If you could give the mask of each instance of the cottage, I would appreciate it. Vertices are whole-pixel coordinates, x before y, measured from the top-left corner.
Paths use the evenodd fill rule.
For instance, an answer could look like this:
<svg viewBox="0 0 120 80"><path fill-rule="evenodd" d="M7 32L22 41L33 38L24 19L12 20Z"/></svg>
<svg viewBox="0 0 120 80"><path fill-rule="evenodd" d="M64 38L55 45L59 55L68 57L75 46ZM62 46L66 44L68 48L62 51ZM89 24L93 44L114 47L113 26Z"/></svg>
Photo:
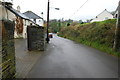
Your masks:
<svg viewBox="0 0 120 80"><path fill-rule="evenodd" d="M22 13L31 19L33 21L40 26L43 26L43 21L44 23L43 19L44 18L42 18L33 12L32 11L28 11L24 13Z"/></svg>
<svg viewBox="0 0 120 80"><path fill-rule="evenodd" d="M15 20L16 18L15 23L16 23L15 26L15 30L14 37L17 38L27 38L27 33L26 28L27 30L27 25L30 25L31 23L35 25L35 23L28 18L28 17L21 13L20 12L20 11L14 9L6 6L6 8L16 15L16 16Z"/></svg>
<svg viewBox="0 0 120 80"><path fill-rule="evenodd" d="M27 30L27 25L30 25L32 23L34 25L36 25L36 23L31 20L26 16L24 14L20 13L21 12L12 8L12 3L8 2L0 2L0 20L4 20L2 19L7 20L15 21L15 25L14 38L27 38L27 33L26 28Z"/></svg>
<svg viewBox="0 0 120 80"><path fill-rule="evenodd" d="M97 16L96 15L96 19L95 17L91 22L102 21L110 19L113 19L113 15L105 9L104 11Z"/></svg>

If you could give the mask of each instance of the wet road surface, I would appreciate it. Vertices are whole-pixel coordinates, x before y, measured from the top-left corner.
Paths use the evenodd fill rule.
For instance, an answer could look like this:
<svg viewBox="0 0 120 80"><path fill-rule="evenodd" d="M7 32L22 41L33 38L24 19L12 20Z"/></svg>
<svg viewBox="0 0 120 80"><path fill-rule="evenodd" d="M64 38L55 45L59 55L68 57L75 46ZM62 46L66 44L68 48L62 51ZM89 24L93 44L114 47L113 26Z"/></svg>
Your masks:
<svg viewBox="0 0 120 80"><path fill-rule="evenodd" d="M47 46L47 48L46 50L39 59L35 65L31 70L28 75L27 78L118 78L118 61L117 57L112 56L102 52L90 47L79 44L76 43L70 40L59 37L55 35L54 36L54 37Z"/></svg>
<svg viewBox="0 0 120 80"><path fill-rule="evenodd" d="M16 58L15 56L16 60L16 78L25 78L26 76L37 61L43 52L32 51L28 51L27 48L27 40L25 39L15 39L15 54Z"/></svg>

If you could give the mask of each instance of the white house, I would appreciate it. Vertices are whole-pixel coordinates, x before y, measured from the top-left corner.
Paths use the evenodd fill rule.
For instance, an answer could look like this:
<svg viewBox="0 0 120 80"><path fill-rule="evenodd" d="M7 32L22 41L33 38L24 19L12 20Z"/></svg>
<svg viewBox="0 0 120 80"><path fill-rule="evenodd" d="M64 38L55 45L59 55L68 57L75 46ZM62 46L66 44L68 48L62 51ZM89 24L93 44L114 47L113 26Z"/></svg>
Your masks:
<svg viewBox="0 0 120 80"><path fill-rule="evenodd" d="M14 37L17 38L27 38L27 26L32 24L35 25L37 24L35 23L28 18L28 17L21 13L20 12L20 6L18 6L17 9L18 10L16 10L12 8L12 13L13 11L16 15L16 23Z"/></svg>
<svg viewBox="0 0 120 80"><path fill-rule="evenodd" d="M44 22L42 17L38 16L38 15L31 11L28 11L22 14L27 15L25 16L29 17L29 19L30 19L34 22L40 26L43 26L43 22Z"/></svg>
<svg viewBox="0 0 120 80"><path fill-rule="evenodd" d="M113 15L105 9L104 11L97 16L96 15L96 19L95 17L91 22L102 21L110 19L113 19Z"/></svg>
<svg viewBox="0 0 120 80"><path fill-rule="evenodd" d="M27 32L26 28L27 30L27 25L30 25L32 23L34 25L36 25L36 23L35 23L28 18L28 17L21 13L19 12L21 11L18 11L12 8L12 3L10 2L1 2L0 0L0 20L10 20L15 22L15 29L14 34L14 38L27 38Z"/></svg>

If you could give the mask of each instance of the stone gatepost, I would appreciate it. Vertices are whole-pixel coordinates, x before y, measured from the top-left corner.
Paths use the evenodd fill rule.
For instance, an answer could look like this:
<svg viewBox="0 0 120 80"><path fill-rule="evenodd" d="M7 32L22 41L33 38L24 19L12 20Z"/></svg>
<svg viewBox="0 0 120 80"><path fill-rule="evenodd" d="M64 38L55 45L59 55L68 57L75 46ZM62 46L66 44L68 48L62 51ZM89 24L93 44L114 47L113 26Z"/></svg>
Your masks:
<svg viewBox="0 0 120 80"><path fill-rule="evenodd" d="M29 51L36 50L43 51L45 48L45 40L44 27L40 26L34 26L30 25L32 26L27 26L27 35L28 49Z"/></svg>
<svg viewBox="0 0 120 80"><path fill-rule="evenodd" d="M1 20L0 23L0 40L1 38L0 46L2 50L2 52L0 54L2 59L1 68L2 66L1 72L2 70L2 79L4 80L5 79L6 80L6 78L9 78L13 80L15 79L16 70L15 63L15 54L14 39L14 26L15 26L14 22L7 20Z"/></svg>

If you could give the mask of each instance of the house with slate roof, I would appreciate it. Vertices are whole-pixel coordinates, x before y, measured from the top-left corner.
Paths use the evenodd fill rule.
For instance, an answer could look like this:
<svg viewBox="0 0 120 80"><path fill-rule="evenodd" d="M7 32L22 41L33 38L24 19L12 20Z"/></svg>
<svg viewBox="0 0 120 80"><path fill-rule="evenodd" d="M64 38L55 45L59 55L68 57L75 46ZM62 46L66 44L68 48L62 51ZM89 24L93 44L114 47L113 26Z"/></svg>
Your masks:
<svg viewBox="0 0 120 80"><path fill-rule="evenodd" d="M31 19L33 21L40 26L43 26L43 22L44 22L42 17L38 16L38 15L31 11L26 11L28 12L22 13Z"/></svg>
<svg viewBox="0 0 120 80"><path fill-rule="evenodd" d="M96 18L94 18L91 22L104 21L104 20L113 19L113 15L105 9L105 10L98 15L97 14Z"/></svg>
<svg viewBox="0 0 120 80"><path fill-rule="evenodd" d="M15 29L14 34L14 38L27 38L27 25L33 24L31 25L38 25L28 17L25 15L21 13L19 12L21 11L16 10L13 8L12 7L12 3L6 2L0 2L0 20L10 20L15 22Z"/></svg>

